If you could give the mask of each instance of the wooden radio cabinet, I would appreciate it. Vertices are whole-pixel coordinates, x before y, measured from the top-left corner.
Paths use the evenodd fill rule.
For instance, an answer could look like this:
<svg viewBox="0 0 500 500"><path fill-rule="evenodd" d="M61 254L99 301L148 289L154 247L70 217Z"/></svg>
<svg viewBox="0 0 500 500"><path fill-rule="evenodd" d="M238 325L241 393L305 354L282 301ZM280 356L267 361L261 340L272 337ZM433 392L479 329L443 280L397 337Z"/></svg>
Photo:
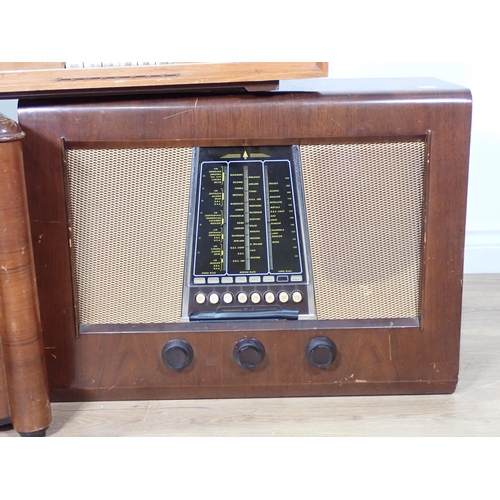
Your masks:
<svg viewBox="0 0 500 500"><path fill-rule="evenodd" d="M198 93L20 100L19 110L30 220L49 391L52 401L131 399L313 396L453 393L458 380L465 215L472 98L468 89L434 79L334 80L325 92ZM2 334L4 349L10 334Z"/></svg>

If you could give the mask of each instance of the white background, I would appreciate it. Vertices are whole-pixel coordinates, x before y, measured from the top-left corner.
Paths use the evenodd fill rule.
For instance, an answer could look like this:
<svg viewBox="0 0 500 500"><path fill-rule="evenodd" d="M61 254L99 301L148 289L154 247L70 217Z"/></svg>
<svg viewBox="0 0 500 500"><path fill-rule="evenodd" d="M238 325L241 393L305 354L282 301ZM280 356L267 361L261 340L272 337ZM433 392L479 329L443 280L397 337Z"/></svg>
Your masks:
<svg viewBox="0 0 500 500"><path fill-rule="evenodd" d="M150 60L195 61L275 61L311 60L329 61L329 78L400 77L413 76L436 77L470 88L473 96L473 117L466 232L465 273L500 272L500 114L498 52L500 41L493 4L482 0L467 4L449 0L435 0L431 3L414 3L389 0L340 2L310 1L293 4L256 0L237 9L233 2L221 1L166 6L159 11L157 2L145 0L133 8L118 9L103 1L87 0L85 9L70 6L67 2L53 0L31 5L19 21L19 8L9 5L3 8L3 18L11 21L2 25L1 61ZM15 118L15 102L0 102L0 111Z"/></svg>

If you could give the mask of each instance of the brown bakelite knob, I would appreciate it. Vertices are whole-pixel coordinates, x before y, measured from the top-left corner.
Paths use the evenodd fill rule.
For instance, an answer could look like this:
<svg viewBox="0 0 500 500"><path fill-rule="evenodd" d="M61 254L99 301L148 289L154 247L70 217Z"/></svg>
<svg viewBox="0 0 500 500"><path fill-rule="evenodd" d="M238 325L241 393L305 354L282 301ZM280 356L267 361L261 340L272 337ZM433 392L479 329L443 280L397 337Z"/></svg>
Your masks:
<svg viewBox="0 0 500 500"><path fill-rule="evenodd" d="M241 367L250 370L255 368L261 364L265 356L265 348L261 342L253 338L245 338L236 343L233 352L234 361Z"/></svg>
<svg viewBox="0 0 500 500"><path fill-rule="evenodd" d="M337 352L337 348L333 341L325 337L318 337L311 340L307 345L305 351L305 355L308 362L317 368L324 369L328 368L334 362Z"/></svg>
<svg viewBox="0 0 500 500"><path fill-rule="evenodd" d="M180 371L190 365L193 360L194 354L193 350L190 344L184 340L180 339L173 339L166 343L162 349L162 359L165 365L169 368L176 371Z"/></svg>

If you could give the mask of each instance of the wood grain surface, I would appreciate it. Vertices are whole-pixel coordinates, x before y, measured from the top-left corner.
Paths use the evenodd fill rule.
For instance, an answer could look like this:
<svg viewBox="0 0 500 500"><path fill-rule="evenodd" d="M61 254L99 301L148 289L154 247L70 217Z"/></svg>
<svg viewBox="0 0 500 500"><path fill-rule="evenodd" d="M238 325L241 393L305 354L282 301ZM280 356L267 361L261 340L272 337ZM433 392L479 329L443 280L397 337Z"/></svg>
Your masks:
<svg viewBox="0 0 500 500"><path fill-rule="evenodd" d="M173 87L243 83L249 85L260 82L319 77L328 76L328 63L320 62L253 62L237 63L176 63L154 66L114 67L65 69L62 63L0 63L0 96L15 98L34 95L63 95L93 92L103 93L126 90L131 91L151 89L166 89Z"/></svg>
<svg viewBox="0 0 500 500"><path fill-rule="evenodd" d="M35 277L24 173L21 140L25 136L16 123L0 115L0 314L0 335L3 353L4 379L0 374L0 397L5 405L4 395L6 386L13 425L21 433L37 432L47 428L51 419L44 351Z"/></svg>

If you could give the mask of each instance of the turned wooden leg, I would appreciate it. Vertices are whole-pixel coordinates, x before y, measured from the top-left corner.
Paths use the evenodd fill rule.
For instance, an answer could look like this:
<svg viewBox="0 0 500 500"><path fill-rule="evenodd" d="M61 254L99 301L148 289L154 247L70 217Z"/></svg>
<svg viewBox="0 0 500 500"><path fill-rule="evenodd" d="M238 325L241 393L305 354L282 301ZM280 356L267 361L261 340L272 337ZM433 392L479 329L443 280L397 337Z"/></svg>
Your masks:
<svg viewBox="0 0 500 500"><path fill-rule="evenodd" d="M21 140L24 136L17 123L0 115L0 332L5 370L5 376L10 413L13 427L22 435L42 436L51 423L51 414L39 311L25 187Z"/></svg>

